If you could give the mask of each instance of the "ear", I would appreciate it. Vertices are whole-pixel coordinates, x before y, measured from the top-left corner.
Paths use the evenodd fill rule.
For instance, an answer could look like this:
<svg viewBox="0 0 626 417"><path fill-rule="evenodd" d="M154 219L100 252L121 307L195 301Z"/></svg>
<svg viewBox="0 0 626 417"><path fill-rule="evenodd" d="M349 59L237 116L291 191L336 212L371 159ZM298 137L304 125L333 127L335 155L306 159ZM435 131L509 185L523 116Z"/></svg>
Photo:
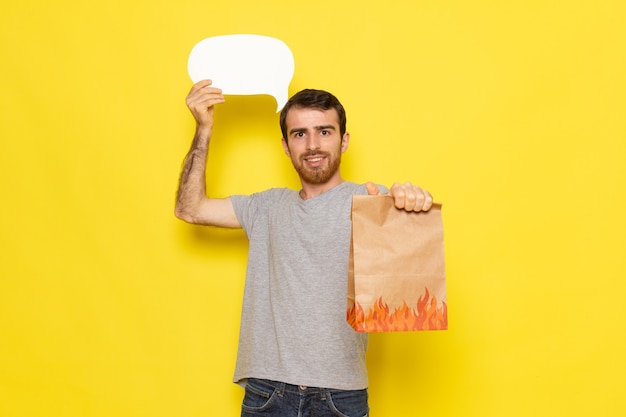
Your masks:
<svg viewBox="0 0 626 417"><path fill-rule="evenodd" d="M291 157L289 147L287 142L284 137L283 137L281 141L282 143L283 149L285 153L288 157Z"/></svg>
<svg viewBox="0 0 626 417"><path fill-rule="evenodd" d="M351 135L347 132L345 132L342 138L341 145L341 152L343 153L347 150L349 142L350 136Z"/></svg>

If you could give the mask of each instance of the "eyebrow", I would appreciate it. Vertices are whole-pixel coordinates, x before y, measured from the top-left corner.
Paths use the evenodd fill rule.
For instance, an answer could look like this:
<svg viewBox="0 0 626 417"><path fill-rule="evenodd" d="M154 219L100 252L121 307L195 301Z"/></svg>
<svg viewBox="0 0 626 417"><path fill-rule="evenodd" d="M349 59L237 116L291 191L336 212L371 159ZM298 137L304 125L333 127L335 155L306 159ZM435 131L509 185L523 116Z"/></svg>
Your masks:
<svg viewBox="0 0 626 417"><path fill-rule="evenodd" d="M335 126L331 125L321 125L313 127L316 131L327 130L336 130ZM289 131L290 135L291 134L302 132L305 132L309 129L305 128L294 128Z"/></svg>

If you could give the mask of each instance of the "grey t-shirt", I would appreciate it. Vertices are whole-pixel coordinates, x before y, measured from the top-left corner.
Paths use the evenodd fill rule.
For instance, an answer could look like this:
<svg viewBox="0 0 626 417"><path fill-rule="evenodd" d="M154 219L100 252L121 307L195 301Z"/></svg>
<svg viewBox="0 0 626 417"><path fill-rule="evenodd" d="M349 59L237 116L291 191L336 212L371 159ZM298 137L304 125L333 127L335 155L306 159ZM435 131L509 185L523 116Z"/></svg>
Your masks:
<svg viewBox="0 0 626 417"><path fill-rule="evenodd" d="M234 381L243 384L247 378L262 378L298 385L350 390L367 388L368 384L365 356L368 335L355 332L346 321L347 274L351 225L350 215L353 194L367 194L365 186L348 182L344 182L328 191L309 200L301 200L298 192L290 189L272 189L248 196L236 195L231 198L237 217L249 238L248 264L243 303L239 345Z"/></svg>

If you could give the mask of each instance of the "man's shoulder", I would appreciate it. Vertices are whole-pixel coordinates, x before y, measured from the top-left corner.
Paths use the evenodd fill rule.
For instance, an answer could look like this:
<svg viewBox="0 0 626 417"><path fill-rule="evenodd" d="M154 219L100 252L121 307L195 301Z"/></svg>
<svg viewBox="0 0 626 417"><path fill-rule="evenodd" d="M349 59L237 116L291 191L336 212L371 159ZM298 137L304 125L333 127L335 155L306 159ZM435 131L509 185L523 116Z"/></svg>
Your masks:
<svg viewBox="0 0 626 417"><path fill-rule="evenodd" d="M344 192L355 195L363 195L368 194L367 188L364 183L358 183L346 181L340 185ZM383 194L389 192L385 186L379 184L375 184Z"/></svg>
<svg viewBox="0 0 626 417"><path fill-rule="evenodd" d="M251 194L236 194L231 196L231 200L239 202L246 201L272 201L281 200L297 194L297 191L289 188L284 187L282 188L272 188L260 191L255 192Z"/></svg>
<svg viewBox="0 0 626 417"><path fill-rule="evenodd" d="M297 191L286 188L272 188L266 190L255 192L251 194L239 194L231 195L230 198L237 217L244 228L252 223L254 219L259 219L266 218L267 214L272 211L278 206L288 206L292 200L295 200L298 194Z"/></svg>
<svg viewBox="0 0 626 417"><path fill-rule="evenodd" d="M289 188L283 187L277 187L275 188L271 188L261 191L252 194L252 196L261 196L265 198L274 199L291 196L296 195L297 191Z"/></svg>

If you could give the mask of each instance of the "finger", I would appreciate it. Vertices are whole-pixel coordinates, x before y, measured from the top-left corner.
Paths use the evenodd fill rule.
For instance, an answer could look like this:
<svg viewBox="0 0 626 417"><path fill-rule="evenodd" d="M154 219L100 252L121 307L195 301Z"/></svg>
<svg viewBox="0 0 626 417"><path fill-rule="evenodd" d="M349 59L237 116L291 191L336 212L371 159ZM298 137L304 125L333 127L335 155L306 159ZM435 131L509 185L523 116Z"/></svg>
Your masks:
<svg viewBox="0 0 626 417"><path fill-rule="evenodd" d="M212 106L216 104L223 103L225 100L224 96L221 94L221 90L215 88L215 91L206 91L202 93L196 93L187 97L187 103L188 107L198 109L205 109Z"/></svg>
<svg viewBox="0 0 626 417"><path fill-rule="evenodd" d="M365 183L368 194L369 195L379 195L380 193L380 191L376 185L372 182L367 182L366 185Z"/></svg>
<svg viewBox="0 0 626 417"><path fill-rule="evenodd" d="M213 106L214 104L218 104L225 101L225 97L221 94L216 93L214 94L207 94L197 98L193 103L199 107L204 107L204 108Z"/></svg>
<svg viewBox="0 0 626 417"><path fill-rule="evenodd" d="M428 211L432 207L433 201L432 197L429 192L419 187L415 186L412 191L414 195L414 204L412 204L411 210L417 212L424 211ZM413 200L413 198L410 199Z"/></svg>
<svg viewBox="0 0 626 417"><path fill-rule="evenodd" d="M423 196L419 187L414 186L409 182L404 184L405 190L405 204L404 209L408 211L421 211L421 205L423 201Z"/></svg>
<svg viewBox="0 0 626 417"><path fill-rule="evenodd" d="M406 192L404 186L398 183L394 183L390 189L389 193L394 199L394 204L396 208L400 209L404 209L406 205Z"/></svg>
<svg viewBox="0 0 626 417"><path fill-rule="evenodd" d="M205 79L197 82L194 86L195 87L198 89L204 88L209 86L212 85L213 81L210 79Z"/></svg>
<svg viewBox="0 0 626 417"><path fill-rule="evenodd" d="M423 190L419 188L418 187L415 191L416 195L413 211L422 211L423 209L426 198L425 194Z"/></svg>
<svg viewBox="0 0 626 417"><path fill-rule="evenodd" d="M407 211L420 211L423 201L424 197L422 191L419 187L415 186L410 182L406 182L404 185L405 191L405 204L404 209Z"/></svg>
<svg viewBox="0 0 626 417"><path fill-rule="evenodd" d="M433 204L433 198L431 194L429 192L425 191L426 197L425 195L425 200L422 209L423 211L427 211L431 209Z"/></svg>
<svg viewBox="0 0 626 417"><path fill-rule="evenodd" d="M201 102L205 100L214 98L216 97L222 99L223 97L222 90L214 87L207 87L200 90L190 92L186 100L188 103Z"/></svg>
<svg viewBox="0 0 626 417"><path fill-rule="evenodd" d="M207 80L203 80L199 81L192 86L190 90L189 95L211 85L212 84L212 80L206 79Z"/></svg>
<svg viewBox="0 0 626 417"><path fill-rule="evenodd" d="M195 98L204 96L206 94L221 94L222 90L218 88L212 86L212 80L202 80L193 85L187 96L188 100L194 100Z"/></svg>

